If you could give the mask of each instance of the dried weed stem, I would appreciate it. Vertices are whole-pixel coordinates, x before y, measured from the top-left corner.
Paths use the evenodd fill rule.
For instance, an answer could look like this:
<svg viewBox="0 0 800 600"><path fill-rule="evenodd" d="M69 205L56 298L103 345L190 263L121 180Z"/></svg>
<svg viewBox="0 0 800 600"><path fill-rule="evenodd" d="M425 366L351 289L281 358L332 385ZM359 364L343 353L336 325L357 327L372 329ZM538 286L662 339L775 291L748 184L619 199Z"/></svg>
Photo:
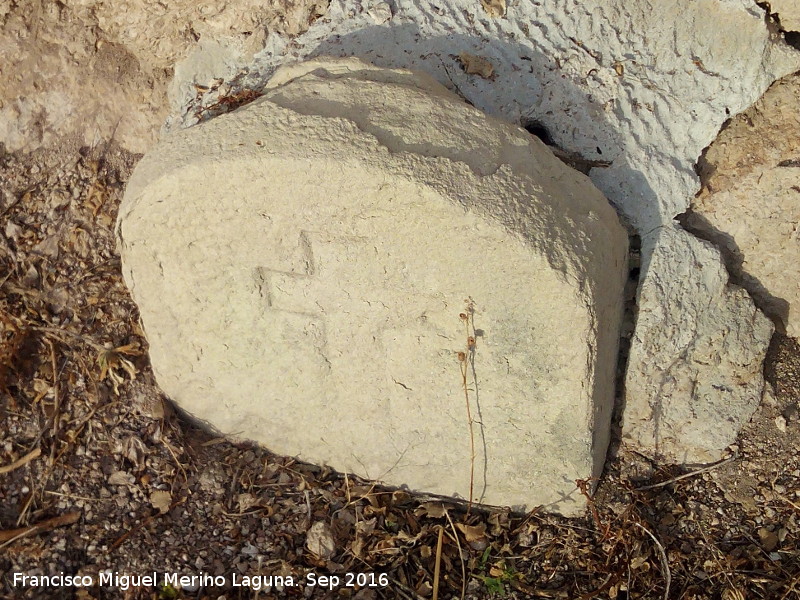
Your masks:
<svg viewBox="0 0 800 600"><path fill-rule="evenodd" d="M458 353L462 379L462 386L464 393L469 430L470 444L470 474L468 507L466 512L465 519L470 516L474 495L475 453L474 420L472 414L470 402L468 380L468 364L474 360L476 344L474 333L474 302L467 298L465 312L460 313L459 317L464 324L466 333L466 350Z"/></svg>

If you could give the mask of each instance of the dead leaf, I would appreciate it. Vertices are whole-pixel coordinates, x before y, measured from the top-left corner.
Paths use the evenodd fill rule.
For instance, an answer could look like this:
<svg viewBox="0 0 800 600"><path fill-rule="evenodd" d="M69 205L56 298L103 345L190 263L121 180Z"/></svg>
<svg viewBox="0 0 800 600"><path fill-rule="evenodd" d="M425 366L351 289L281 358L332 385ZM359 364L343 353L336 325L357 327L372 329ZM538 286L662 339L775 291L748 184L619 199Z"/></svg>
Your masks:
<svg viewBox="0 0 800 600"><path fill-rule="evenodd" d="M327 523L323 522L317 522L307 531L306 548L316 557L325 560L331 559L335 552L335 544L331 530Z"/></svg>
<svg viewBox="0 0 800 600"><path fill-rule="evenodd" d="M38 272L34 265L30 264L22 280L22 284L26 287L31 288L37 287L39 283L40 277Z"/></svg>
<svg viewBox="0 0 800 600"><path fill-rule="evenodd" d="M420 505L418 509L415 511L418 516L427 516L435 518L439 518L444 517L447 512L447 510L443 504L438 502L425 502Z"/></svg>
<svg viewBox="0 0 800 600"><path fill-rule="evenodd" d="M722 600L745 600L745 594L740 589L736 588L726 588L722 594Z"/></svg>
<svg viewBox="0 0 800 600"><path fill-rule="evenodd" d="M481 0L481 5L490 17L497 18L501 18L505 16L506 12L506 0Z"/></svg>
<svg viewBox="0 0 800 600"><path fill-rule="evenodd" d="M239 512L243 513L250 509L258 503L258 499L255 495L248 493L241 493L237 495L238 508Z"/></svg>
<svg viewBox="0 0 800 600"><path fill-rule="evenodd" d="M395 505L403 503L408 501L411 499L411 495L409 493L402 490L397 490L392 493L391 498L391 505L395 506Z"/></svg>
<svg viewBox="0 0 800 600"><path fill-rule="evenodd" d="M377 518L358 521L355 526L355 539L350 545L351 550L356 557L362 557L364 549L367 545L368 539L373 535L377 522Z"/></svg>
<svg viewBox="0 0 800 600"><path fill-rule="evenodd" d="M51 234L32 248L32 252L49 258L55 261L59 254L59 246L60 236L57 234Z"/></svg>
<svg viewBox="0 0 800 600"><path fill-rule="evenodd" d="M107 481L111 485L123 485L128 486L134 483L135 479L132 475L124 471L116 471L109 476Z"/></svg>
<svg viewBox="0 0 800 600"><path fill-rule="evenodd" d="M165 490L154 490L150 496L150 502L153 507L159 510L160 514L164 514L168 512L172 502L172 498L170 492Z"/></svg>
<svg viewBox="0 0 800 600"><path fill-rule="evenodd" d="M470 54L462 51L458 56L458 59L466 73L472 75L477 75L485 79L490 79L494 73L494 68L491 62L482 57Z"/></svg>
<svg viewBox="0 0 800 600"><path fill-rule="evenodd" d="M484 522L477 525L471 526L461 523L459 523L455 526L464 534L465 538L468 543L483 539L486 535L486 526Z"/></svg>
<svg viewBox="0 0 800 600"><path fill-rule="evenodd" d="M365 545L365 540L361 537L357 537L350 543L350 550L355 557L360 559L363 558L363 552Z"/></svg>
<svg viewBox="0 0 800 600"><path fill-rule="evenodd" d="M117 370L121 370L128 373L132 381L136 378L137 371L133 363L123 357L123 355L136 356L143 354L137 343L133 343L113 348L108 347L104 350L98 353L97 363L100 367L100 379L101 381L107 378L111 381L115 394L119 396L119 386L124 380L122 376Z"/></svg>
<svg viewBox="0 0 800 600"><path fill-rule="evenodd" d="M415 589L416 594L423 597L429 597L432 593L433 589L431 585L428 581L424 580L419 583Z"/></svg>
<svg viewBox="0 0 800 600"><path fill-rule="evenodd" d="M366 536L372 535L376 527L377 519L373 517L372 519L359 521L356 525L356 534Z"/></svg>
<svg viewBox="0 0 800 600"><path fill-rule="evenodd" d="M144 460L148 453L147 448L142 440L136 436L132 435L126 438L122 447L122 454L136 467L135 471L140 472L144 467Z"/></svg>

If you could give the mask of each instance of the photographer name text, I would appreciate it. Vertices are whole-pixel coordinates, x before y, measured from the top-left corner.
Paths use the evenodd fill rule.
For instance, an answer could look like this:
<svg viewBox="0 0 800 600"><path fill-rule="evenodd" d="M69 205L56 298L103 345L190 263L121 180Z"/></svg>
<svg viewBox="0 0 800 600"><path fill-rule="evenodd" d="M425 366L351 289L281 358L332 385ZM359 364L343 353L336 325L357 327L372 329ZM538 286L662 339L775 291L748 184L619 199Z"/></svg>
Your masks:
<svg viewBox="0 0 800 600"><path fill-rule="evenodd" d="M20 573L13 573L12 583L14 587L40 587L73 588L112 587L124 591L133 588L152 588L161 585L184 589L191 589L226 586L248 588L255 591L275 588L302 587L319 587L331 590L343 587L357 588L378 587L385 587L390 583L387 574L367 573L350 573L321 575L311 572L302 577L278 575L245 575L234 573L227 575L213 575L202 572L192 575L186 575L174 572L158 573L154 571L146 574L127 574L105 571L95 575L73 575L61 573L54 575L28 575Z"/></svg>

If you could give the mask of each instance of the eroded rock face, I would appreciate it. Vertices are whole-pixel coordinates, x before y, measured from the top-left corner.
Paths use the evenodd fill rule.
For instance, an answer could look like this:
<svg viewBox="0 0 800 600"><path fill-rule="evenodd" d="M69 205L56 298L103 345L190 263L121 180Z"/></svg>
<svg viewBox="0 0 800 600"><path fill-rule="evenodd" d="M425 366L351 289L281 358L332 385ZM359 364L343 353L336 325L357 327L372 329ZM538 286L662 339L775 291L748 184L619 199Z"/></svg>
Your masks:
<svg viewBox="0 0 800 600"><path fill-rule="evenodd" d="M167 114L167 84L171 69L198 48L197 40L223 48L221 64L234 71L252 58L263 46L268 31L292 35L304 30L325 9L326 3L315 0L300 0L292 3L251 0L222 0L213 2L137 0L122 3L103 0L66 0L58 3L33 0L0 0L0 53L3 57L0 72L0 140L10 152L51 145L66 137L78 138L80 143L94 145L112 138L132 152L143 152L153 144Z"/></svg>
<svg viewBox="0 0 800 600"><path fill-rule="evenodd" d="M762 307L789 336L800 337L800 76L794 75L774 84L754 106L733 120L710 147L705 155L706 185L692 204L692 212L687 217L688 225L723 248L729 257L728 265L734 275L754 296Z"/></svg>
<svg viewBox="0 0 800 600"><path fill-rule="evenodd" d="M466 403L475 419L474 500L490 504L546 508L575 515L585 507L573 481L600 473L607 448L628 241L613 209L585 177L561 164L540 141L471 107L427 76L407 71L378 69L355 60L308 63L278 71L261 99L240 110L167 137L139 162L120 210L118 230L125 278L140 309L148 336L153 367L161 387L186 410L224 432L259 441L274 451L416 490L468 497L471 447Z"/></svg>
<svg viewBox="0 0 800 600"><path fill-rule="evenodd" d="M731 285L717 249L673 225L659 229L643 241L643 271L647 273L640 288L637 324L628 364L623 432L626 439L653 456L669 462L683 464L711 462L721 457L722 450L734 442L739 430L752 416L759 404L764 386L762 363L773 329L771 322L757 309L744 289ZM653 330L661 331L659 336L647 336Z"/></svg>
<svg viewBox="0 0 800 600"><path fill-rule="evenodd" d="M777 14L780 20L781 28L787 31L800 31L800 4L797 3L797 0L769 0L770 12Z"/></svg>

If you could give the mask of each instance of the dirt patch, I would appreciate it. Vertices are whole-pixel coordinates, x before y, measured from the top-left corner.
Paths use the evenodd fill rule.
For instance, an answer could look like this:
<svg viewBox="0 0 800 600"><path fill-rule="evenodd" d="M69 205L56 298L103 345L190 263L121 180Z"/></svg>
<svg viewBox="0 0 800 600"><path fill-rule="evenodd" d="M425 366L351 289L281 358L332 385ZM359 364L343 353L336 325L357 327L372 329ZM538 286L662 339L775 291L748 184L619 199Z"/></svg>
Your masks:
<svg viewBox="0 0 800 600"><path fill-rule="evenodd" d="M251 0L214 2L138 0L127 3L122 11L117 3L103 0L68 0L64 2L45 2L41 0L0 0L0 47L4 56L0 73L0 138L11 151L51 146L64 137L78 137L84 145L93 145L113 137L127 150L143 153L154 141L168 113L167 88L175 64L184 59L205 35L223 39L236 48L243 61L261 48L268 35L298 35L327 9L326 0L299 0L295 2Z"/></svg>

